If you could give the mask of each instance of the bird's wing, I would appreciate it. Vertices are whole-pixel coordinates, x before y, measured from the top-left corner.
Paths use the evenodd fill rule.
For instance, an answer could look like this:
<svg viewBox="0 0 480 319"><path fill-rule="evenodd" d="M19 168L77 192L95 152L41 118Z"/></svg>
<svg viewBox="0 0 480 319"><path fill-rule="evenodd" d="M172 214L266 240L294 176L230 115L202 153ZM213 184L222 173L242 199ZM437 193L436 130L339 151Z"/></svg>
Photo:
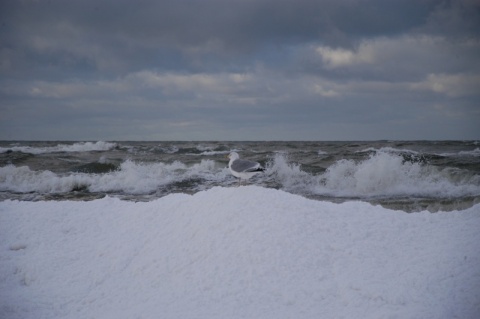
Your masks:
<svg viewBox="0 0 480 319"><path fill-rule="evenodd" d="M231 167L234 171L239 172L251 172L259 170L262 166L257 162L256 162L245 160L238 159L238 160L233 161Z"/></svg>

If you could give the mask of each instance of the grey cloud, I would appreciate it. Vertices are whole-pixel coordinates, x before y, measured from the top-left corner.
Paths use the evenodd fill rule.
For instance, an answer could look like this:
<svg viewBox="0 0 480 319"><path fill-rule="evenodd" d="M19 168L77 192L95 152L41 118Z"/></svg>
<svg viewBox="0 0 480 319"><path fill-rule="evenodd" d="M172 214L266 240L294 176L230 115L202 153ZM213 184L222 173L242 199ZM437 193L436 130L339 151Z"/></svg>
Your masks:
<svg viewBox="0 0 480 319"><path fill-rule="evenodd" d="M478 37L480 34L480 3L475 0L464 0L454 1L452 0L439 2L434 9L427 17L425 24L418 28L418 31L429 34L447 36L451 38L467 38Z"/></svg>
<svg viewBox="0 0 480 319"><path fill-rule="evenodd" d="M359 1L214 0L196 1L21 1L5 0L0 5L0 138L34 138L51 139L64 131L68 139L259 139L335 139L414 138L420 129L424 138L450 138L478 136L480 69L479 7L475 1L437 1L431 0L385 1L381 0Z"/></svg>
<svg viewBox="0 0 480 319"><path fill-rule="evenodd" d="M266 45L280 45L310 42L319 42L332 45L352 44L364 37L400 34L420 25L437 2L399 1L277 1L269 0L233 1L211 0L206 1L63 1L6 1L1 19L4 26L3 40L26 55L36 55L36 59L43 58L46 64L50 58L65 67L76 65L83 68L95 67L101 71L113 69L123 71L132 67L145 67L149 63L168 68L176 54L207 56L211 54L235 59L238 55L249 54ZM176 58L176 66L182 65ZM163 57L168 63L162 63Z"/></svg>

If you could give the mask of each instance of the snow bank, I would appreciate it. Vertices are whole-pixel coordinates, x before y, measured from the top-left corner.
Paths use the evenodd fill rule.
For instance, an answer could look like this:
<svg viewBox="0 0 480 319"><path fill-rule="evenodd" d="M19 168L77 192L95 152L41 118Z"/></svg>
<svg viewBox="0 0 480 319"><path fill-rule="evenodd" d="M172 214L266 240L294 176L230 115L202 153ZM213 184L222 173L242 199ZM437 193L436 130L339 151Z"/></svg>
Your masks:
<svg viewBox="0 0 480 319"><path fill-rule="evenodd" d="M214 188L194 195L176 194L145 203L135 203L109 198L87 202L28 202L6 201L0 203L0 318L246 318L475 318L480 312L480 231L480 204L464 211L432 214L427 212L411 214L389 210L361 202L337 204L314 201L280 191L253 186L228 188Z"/></svg>

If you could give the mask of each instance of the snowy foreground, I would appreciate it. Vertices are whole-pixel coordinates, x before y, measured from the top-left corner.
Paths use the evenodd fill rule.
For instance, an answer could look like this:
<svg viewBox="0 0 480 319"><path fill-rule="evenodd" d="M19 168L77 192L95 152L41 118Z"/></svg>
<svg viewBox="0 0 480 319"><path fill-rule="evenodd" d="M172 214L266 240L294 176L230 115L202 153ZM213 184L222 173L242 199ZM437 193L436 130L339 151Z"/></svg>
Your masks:
<svg viewBox="0 0 480 319"><path fill-rule="evenodd" d="M6 201L0 203L0 318L10 319L21 318L240 318L480 318L480 204L464 211L432 214L427 212L409 214L357 202L338 204L314 201L277 190L248 186L228 188L214 188L194 195L174 194L148 203L135 203L109 198L87 202L28 202Z"/></svg>

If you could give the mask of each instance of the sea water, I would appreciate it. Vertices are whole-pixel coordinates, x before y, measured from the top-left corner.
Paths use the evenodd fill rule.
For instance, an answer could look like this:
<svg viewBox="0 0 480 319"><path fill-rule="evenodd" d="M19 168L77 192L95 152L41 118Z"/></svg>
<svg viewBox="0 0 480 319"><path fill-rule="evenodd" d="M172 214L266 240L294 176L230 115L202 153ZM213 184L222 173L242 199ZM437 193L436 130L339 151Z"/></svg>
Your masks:
<svg viewBox="0 0 480 319"><path fill-rule="evenodd" d="M267 170L251 180L249 184L278 189L312 199L336 202L359 200L409 212L425 210L434 211L445 211L468 208L480 201L480 141L384 141L362 142L106 142L91 142L0 142L0 200L10 199L31 200L89 200L103 197L107 195L133 201L147 201L173 193L191 194L217 186L230 187L239 183L228 171L226 155L231 151L236 151L244 158L260 162Z"/></svg>

